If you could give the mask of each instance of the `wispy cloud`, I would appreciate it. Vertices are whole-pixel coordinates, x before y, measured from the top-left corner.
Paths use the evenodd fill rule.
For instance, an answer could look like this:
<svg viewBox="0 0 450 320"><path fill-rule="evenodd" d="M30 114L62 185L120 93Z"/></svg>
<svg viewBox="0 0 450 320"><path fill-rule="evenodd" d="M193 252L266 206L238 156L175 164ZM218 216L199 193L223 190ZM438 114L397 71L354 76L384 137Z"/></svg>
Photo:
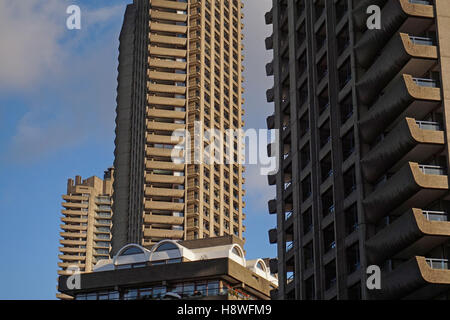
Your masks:
<svg viewBox="0 0 450 320"><path fill-rule="evenodd" d="M91 9L82 6L82 29L78 31L67 31L65 22L67 2L56 0L26 0L20 1L6 0L0 2L0 38L6 45L0 47L0 91L13 97L19 94L28 104L28 109L18 122L15 131L11 134L10 147L3 155L11 160L27 163L35 161L90 139L95 140L107 139L112 142L114 131L114 121L117 53L118 49L118 34L124 9L122 4Z"/></svg>

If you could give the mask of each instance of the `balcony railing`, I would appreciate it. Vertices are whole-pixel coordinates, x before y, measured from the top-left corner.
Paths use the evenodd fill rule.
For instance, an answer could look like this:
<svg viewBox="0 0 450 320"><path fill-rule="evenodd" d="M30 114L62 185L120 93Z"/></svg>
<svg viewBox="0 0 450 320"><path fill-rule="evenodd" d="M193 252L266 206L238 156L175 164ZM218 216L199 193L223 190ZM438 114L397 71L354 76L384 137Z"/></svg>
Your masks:
<svg viewBox="0 0 450 320"><path fill-rule="evenodd" d="M410 3L416 4L431 5L433 4L428 0L409 0Z"/></svg>
<svg viewBox="0 0 450 320"><path fill-rule="evenodd" d="M424 37L409 36L410 40L415 44L422 45L430 45L430 46L434 45L434 42L432 38Z"/></svg>
<svg viewBox="0 0 450 320"><path fill-rule="evenodd" d="M449 221L449 218L447 213L442 211L423 211L423 213L428 221Z"/></svg>
<svg viewBox="0 0 450 320"><path fill-rule="evenodd" d="M423 78L413 78L413 81L419 86L426 87L430 87L437 88L438 86L438 84L436 80Z"/></svg>
<svg viewBox="0 0 450 320"><path fill-rule="evenodd" d="M416 121L416 122L420 129L427 130L441 131L441 127L440 123L436 122L424 121Z"/></svg>
<svg viewBox="0 0 450 320"><path fill-rule="evenodd" d="M444 168L440 166L424 165L419 165L420 170L425 174L436 175L445 175L445 170Z"/></svg>
<svg viewBox="0 0 450 320"><path fill-rule="evenodd" d="M449 260L447 259L437 259L427 258L426 261L431 268L434 269L448 270L449 268Z"/></svg>

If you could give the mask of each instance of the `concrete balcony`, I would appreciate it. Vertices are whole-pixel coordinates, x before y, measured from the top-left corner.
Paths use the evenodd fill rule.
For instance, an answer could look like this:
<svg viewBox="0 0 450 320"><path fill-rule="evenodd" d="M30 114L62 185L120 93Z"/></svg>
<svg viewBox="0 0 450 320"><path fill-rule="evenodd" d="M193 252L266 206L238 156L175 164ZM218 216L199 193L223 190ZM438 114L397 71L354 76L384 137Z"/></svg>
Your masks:
<svg viewBox="0 0 450 320"><path fill-rule="evenodd" d="M434 80L414 78L410 75L405 74L389 85L389 88L361 118L360 123L360 131L362 139L367 143L371 143L397 119L400 118L409 117L417 119L421 119L438 106L441 102L441 89L437 87L437 83Z"/></svg>
<svg viewBox="0 0 450 320"><path fill-rule="evenodd" d="M147 134L147 144L159 144L176 145L180 144L184 141L183 137L176 137L160 135L155 134L151 133L152 134Z"/></svg>
<svg viewBox="0 0 450 320"><path fill-rule="evenodd" d="M180 22L187 22L187 14L171 13L171 12L155 10L154 9L150 9L150 17L154 20L162 20Z"/></svg>
<svg viewBox="0 0 450 320"><path fill-rule="evenodd" d="M73 210L61 210L61 213L67 216L84 216L88 215L88 213L87 211Z"/></svg>
<svg viewBox="0 0 450 320"><path fill-rule="evenodd" d="M149 45L148 48L150 55L155 56L171 57L182 58L186 58L187 52L185 49L178 49L162 47L155 46L153 45Z"/></svg>
<svg viewBox="0 0 450 320"><path fill-rule="evenodd" d="M146 183L157 183L168 184L179 185L183 185L185 181L185 177L181 176L160 175L154 174L147 174L146 177Z"/></svg>
<svg viewBox="0 0 450 320"><path fill-rule="evenodd" d="M65 269L70 267L74 265L74 263L68 262L59 262L58 265L60 268L65 268ZM75 265L82 269L85 268L85 264L83 263L75 263Z"/></svg>
<svg viewBox="0 0 450 320"><path fill-rule="evenodd" d="M163 170L180 172L184 172L185 168L185 164L178 164L171 162L157 161L151 160L147 160L146 163L146 169L149 170Z"/></svg>
<svg viewBox="0 0 450 320"><path fill-rule="evenodd" d="M428 159L432 155L438 153L444 146L445 142L444 133L436 123L424 122L417 122L415 119L407 118L398 123L396 127L363 158L361 162L363 175L366 180L373 183L377 180L391 167L393 172L401 167L406 163L410 161L420 163Z"/></svg>
<svg viewBox="0 0 450 320"><path fill-rule="evenodd" d="M364 68L369 68L377 54L389 41L394 34L398 32L403 32L414 35L421 35L433 23L434 13L434 6L420 3L413 3L408 0L396 0L387 2L382 9L381 29L367 30L355 47L355 52L357 63Z"/></svg>
<svg viewBox="0 0 450 320"><path fill-rule="evenodd" d="M76 195L64 195L63 194L62 199L70 202L73 201L89 201L89 197Z"/></svg>
<svg viewBox="0 0 450 320"><path fill-rule="evenodd" d="M366 219L369 223L375 223L388 214L393 215L399 215L410 208L423 208L439 198L448 192L448 178L441 169L429 166L420 166L416 163L408 162L398 172L385 182L379 184L376 188L363 202Z"/></svg>
<svg viewBox="0 0 450 320"><path fill-rule="evenodd" d="M145 193L146 196L148 197L152 196L180 198L184 198L184 190L174 189L165 188L161 188L147 187Z"/></svg>
<svg viewBox="0 0 450 320"><path fill-rule="evenodd" d="M186 126L185 124L169 123L152 121L148 121L147 126L148 130L172 132L176 130L183 130L187 127Z"/></svg>
<svg viewBox="0 0 450 320"><path fill-rule="evenodd" d="M154 93L162 93L177 94L184 95L186 92L186 87L158 84L148 82L147 87L148 91Z"/></svg>
<svg viewBox="0 0 450 320"><path fill-rule="evenodd" d="M174 149L158 148L148 148L147 147L146 152L147 157L169 158L175 157L177 158L181 158L185 155L184 154L183 150Z"/></svg>
<svg viewBox="0 0 450 320"><path fill-rule="evenodd" d="M268 117L267 117L266 121L267 125L267 128L270 130L275 129L275 117L276 116L272 115Z"/></svg>
<svg viewBox="0 0 450 320"><path fill-rule="evenodd" d="M62 230L69 231L85 231L87 230L87 226L75 225L73 225L61 224L60 227Z"/></svg>
<svg viewBox="0 0 450 320"><path fill-rule="evenodd" d="M63 238L86 238L87 236L87 234L86 233L76 232L60 232L60 236Z"/></svg>
<svg viewBox="0 0 450 320"><path fill-rule="evenodd" d="M153 224L174 225L183 225L184 223L184 219L183 217L165 216L148 214L144 214L144 223L149 224Z"/></svg>
<svg viewBox="0 0 450 320"><path fill-rule="evenodd" d="M400 33L393 36L393 37L384 48L381 54L374 63L357 84L357 90L359 101L365 105L371 105L382 90L398 74L424 75L437 61L437 48L429 38L410 37L407 33Z"/></svg>
<svg viewBox="0 0 450 320"><path fill-rule="evenodd" d="M152 0L151 2L152 8L157 8L172 9L186 11L188 7L188 6L187 2L172 1L160 0Z"/></svg>
<svg viewBox="0 0 450 320"><path fill-rule="evenodd" d="M404 263L392 271L382 277L381 281L382 285L381 290L375 290L371 292L371 299L377 299L390 300L394 299L417 300L429 300L450 289L450 275L449 264L447 260L429 259L423 257L417 256Z"/></svg>
<svg viewBox="0 0 450 320"><path fill-rule="evenodd" d="M148 74L149 79L158 80L168 81L179 82L185 82L186 80L186 74L180 74L168 72L150 71L149 69Z"/></svg>
<svg viewBox="0 0 450 320"><path fill-rule="evenodd" d="M59 251L64 254L65 253L84 253L86 252L86 248L71 248L65 247L61 247L60 246Z"/></svg>
<svg viewBox="0 0 450 320"><path fill-rule="evenodd" d="M184 120L186 116L186 112L182 111L175 111L159 109L152 108L148 108L147 111L147 117L150 118L174 119L183 120ZM180 100L182 99L178 99L176 100Z"/></svg>
<svg viewBox="0 0 450 320"><path fill-rule="evenodd" d="M186 103L186 99L175 98L171 98L163 97L155 95L147 95L147 102L151 105L169 106L180 107L185 107Z"/></svg>
<svg viewBox="0 0 450 320"><path fill-rule="evenodd" d="M265 39L265 44L266 50L270 50L273 49L273 35L270 36Z"/></svg>
<svg viewBox="0 0 450 320"><path fill-rule="evenodd" d="M66 245L71 246L80 245L84 245L84 246L86 245L86 241L76 240L59 240L60 244L65 246Z"/></svg>
<svg viewBox="0 0 450 320"><path fill-rule="evenodd" d="M169 60L156 58L148 57L148 62L150 67L159 68L171 69L176 70L186 70L187 64L186 62ZM185 89L185 87L181 87L171 86L169 87L174 87L178 89L178 90Z"/></svg>
<svg viewBox="0 0 450 320"><path fill-rule="evenodd" d="M187 38L176 37L170 36L163 36L158 34L150 33L149 35L149 39L151 43L159 44L172 45L178 47L185 47L187 43Z"/></svg>
<svg viewBox="0 0 450 320"><path fill-rule="evenodd" d="M61 255L58 255L58 258L63 261L84 261L86 260L86 256L70 255L65 254Z"/></svg>
<svg viewBox="0 0 450 320"><path fill-rule="evenodd" d="M184 211L184 203L167 202L159 201L145 201L145 209L148 210L157 210L174 211L179 212Z"/></svg>
<svg viewBox="0 0 450 320"><path fill-rule="evenodd" d="M169 239L173 239L178 240L183 239L184 235L184 231L182 230L174 230L154 229L145 229L144 231L144 235L145 237L156 238Z"/></svg>
<svg viewBox="0 0 450 320"><path fill-rule="evenodd" d="M86 218L80 218L66 217L62 217L61 220L62 222L69 223L87 223L88 221L88 219Z"/></svg>
<svg viewBox="0 0 450 320"><path fill-rule="evenodd" d="M64 208L71 209L87 209L88 207L88 203L78 203L68 202L64 202L61 204Z"/></svg>
<svg viewBox="0 0 450 320"><path fill-rule="evenodd" d="M273 23L273 9L269 10L271 11L266 12L265 17L265 22L268 26L269 25Z"/></svg>
<svg viewBox="0 0 450 320"><path fill-rule="evenodd" d="M424 211L420 209L409 210L366 242L367 257L370 264L375 264L380 265L386 260L391 258L408 260L416 255L423 255L439 245L449 241L450 237L450 220L448 215L444 212Z"/></svg>
<svg viewBox="0 0 450 320"><path fill-rule="evenodd" d="M277 212L277 203L276 199L273 199L268 202L268 210L270 214L276 214Z"/></svg>

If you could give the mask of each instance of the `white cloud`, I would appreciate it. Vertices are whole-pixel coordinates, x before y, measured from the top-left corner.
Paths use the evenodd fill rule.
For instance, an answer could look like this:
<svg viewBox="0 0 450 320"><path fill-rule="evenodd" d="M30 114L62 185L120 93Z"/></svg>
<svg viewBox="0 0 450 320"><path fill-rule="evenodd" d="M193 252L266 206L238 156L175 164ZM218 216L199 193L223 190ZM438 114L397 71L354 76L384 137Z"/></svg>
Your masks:
<svg viewBox="0 0 450 320"><path fill-rule="evenodd" d="M64 13L62 3L56 0L39 1L35 0L1 0L0 5L0 38L2 42L0 49L0 88L7 89L17 89L28 88L36 84L42 76L52 73L61 66L62 53L58 40L64 31L64 27L58 25L57 12Z"/></svg>

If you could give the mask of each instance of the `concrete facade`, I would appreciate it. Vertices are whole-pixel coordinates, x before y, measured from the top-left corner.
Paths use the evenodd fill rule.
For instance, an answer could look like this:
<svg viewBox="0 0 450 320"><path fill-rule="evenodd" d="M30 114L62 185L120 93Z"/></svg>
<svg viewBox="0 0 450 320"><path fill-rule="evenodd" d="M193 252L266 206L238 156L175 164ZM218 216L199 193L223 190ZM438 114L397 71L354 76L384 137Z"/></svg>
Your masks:
<svg viewBox="0 0 450 320"><path fill-rule="evenodd" d="M213 237L232 234L243 239L245 213L244 212L243 167L225 158L223 164L188 164L172 162L172 156L183 157L188 151L179 150L177 146L183 142L183 138L171 138L176 130L187 130L193 138L195 121L203 123L203 129L217 129L222 133L228 129L238 129L243 127L242 92L242 4L239 0L211 1L197 1L135 0L127 9L120 39L119 69L117 99L114 199L113 238L112 242L113 254L127 243L137 243L149 248L162 239L182 240ZM215 145L212 139L203 137L201 145L197 146L185 144L185 149L203 152L207 146ZM234 161L238 160L236 151L233 155Z"/></svg>
<svg viewBox="0 0 450 320"><path fill-rule="evenodd" d="M274 52L274 60L267 65L267 74L274 77L274 87L267 91L267 101L275 103L275 113L267 119L269 129L280 129L280 165L282 169L277 175L269 176L269 184L276 185L276 198L269 202L269 212L277 215L277 228L269 231L270 242L278 245L278 259L271 260L271 269L279 274L280 286L272 295L277 299L448 299L449 253L449 188L448 102L449 9L448 1L380 0L281 0L273 1L273 9L266 14L266 22L273 25L274 34L266 39L266 47ZM366 289L366 267L376 264L382 269L382 288L379 292ZM367 9L371 4L381 7L381 29L367 30Z"/></svg>

